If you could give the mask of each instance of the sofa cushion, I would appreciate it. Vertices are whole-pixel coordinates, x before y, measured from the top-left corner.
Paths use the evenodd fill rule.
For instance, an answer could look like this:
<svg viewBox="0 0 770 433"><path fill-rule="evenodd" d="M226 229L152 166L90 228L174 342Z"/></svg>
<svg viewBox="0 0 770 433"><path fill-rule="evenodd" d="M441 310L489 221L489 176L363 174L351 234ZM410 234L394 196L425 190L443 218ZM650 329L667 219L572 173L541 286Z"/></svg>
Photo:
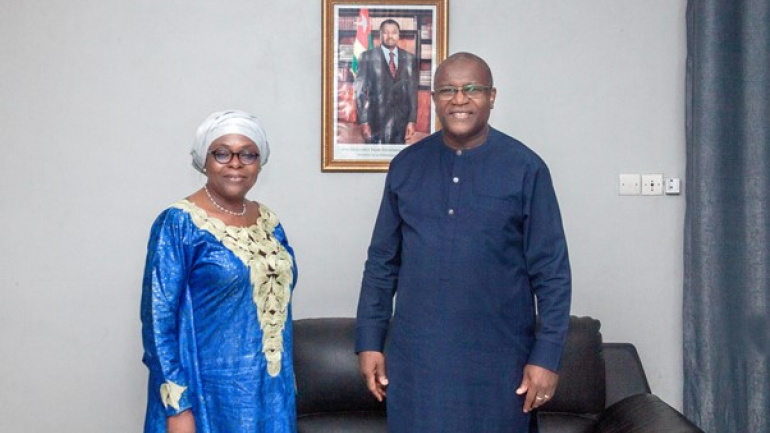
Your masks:
<svg viewBox="0 0 770 433"><path fill-rule="evenodd" d="M363 432L370 433L387 433L387 425L385 412L368 412L325 413L305 414L298 417L298 433L359 433Z"/></svg>
<svg viewBox="0 0 770 433"><path fill-rule="evenodd" d="M680 413L653 394L643 393L626 398L607 408L600 418L595 433L702 433L704 432L688 420Z"/></svg>
<svg viewBox="0 0 770 433"><path fill-rule="evenodd" d="M549 413L537 412L538 422L538 428L540 433L593 433L597 420L598 416L593 416L585 414L547 412Z"/></svg>

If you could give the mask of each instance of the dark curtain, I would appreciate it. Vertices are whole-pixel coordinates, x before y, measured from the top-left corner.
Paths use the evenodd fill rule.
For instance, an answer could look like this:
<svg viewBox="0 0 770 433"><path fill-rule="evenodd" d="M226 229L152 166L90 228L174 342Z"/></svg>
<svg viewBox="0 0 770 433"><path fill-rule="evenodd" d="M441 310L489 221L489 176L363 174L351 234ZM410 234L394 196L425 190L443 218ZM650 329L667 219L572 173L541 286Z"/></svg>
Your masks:
<svg viewBox="0 0 770 433"><path fill-rule="evenodd" d="M770 0L689 0L687 14L687 151L685 240L684 251L684 414L709 433L770 432L770 363L768 357L770 342L770 148Z"/></svg>

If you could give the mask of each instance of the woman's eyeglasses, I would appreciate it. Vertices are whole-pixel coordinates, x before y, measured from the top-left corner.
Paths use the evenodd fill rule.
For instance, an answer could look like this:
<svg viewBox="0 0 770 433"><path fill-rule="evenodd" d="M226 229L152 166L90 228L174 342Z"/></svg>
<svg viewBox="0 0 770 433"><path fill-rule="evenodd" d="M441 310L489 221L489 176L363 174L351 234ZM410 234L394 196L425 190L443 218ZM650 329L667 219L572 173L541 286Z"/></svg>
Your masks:
<svg viewBox="0 0 770 433"><path fill-rule="evenodd" d="M222 164L227 164L231 162L233 156L237 156L240 162L244 165L250 165L255 163L259 158L259 153L249 151L233 152L226 148L221 148L210 152L209 152L214 158L217 163Z"/></svg>

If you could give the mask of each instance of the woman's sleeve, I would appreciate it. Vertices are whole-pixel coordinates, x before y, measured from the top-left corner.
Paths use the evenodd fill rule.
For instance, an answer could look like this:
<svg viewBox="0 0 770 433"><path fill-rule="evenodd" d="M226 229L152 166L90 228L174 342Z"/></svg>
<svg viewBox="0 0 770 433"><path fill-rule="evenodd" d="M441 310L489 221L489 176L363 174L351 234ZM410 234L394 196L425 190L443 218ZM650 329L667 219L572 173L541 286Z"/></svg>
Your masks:
<svg viewBox="0 0 770 433"><path fill-rule="evenodd" d="M179 333L178 328L179 309L186 292L188 270L184 249L184 224L181 218L182 213L171 208L159 216L152 228L149 242L143 282L141 308L142 332L144 351L143 362L148 366L150 377L150 393L158 393L147 397L151 399L159 398L165 409L167 416L175 415L192 407L188 391L189 381L180 361Z"/></svg>

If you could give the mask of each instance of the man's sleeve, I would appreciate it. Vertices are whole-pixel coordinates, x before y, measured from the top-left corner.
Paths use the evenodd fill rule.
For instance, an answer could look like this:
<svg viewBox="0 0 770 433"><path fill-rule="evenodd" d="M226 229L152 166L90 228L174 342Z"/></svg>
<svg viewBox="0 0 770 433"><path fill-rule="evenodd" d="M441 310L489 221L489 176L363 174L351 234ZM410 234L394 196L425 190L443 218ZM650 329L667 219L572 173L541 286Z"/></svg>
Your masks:
<svg viewBox="0 0 770 433"><path fill-rule="evenodd" d="M410 110L407 122L416 123L417 119L419 79L420 70L417 58L415 55L410 55L408 58L411 63L411 69L409 91L409 95Z"/></svg>
<svg viewBox="0 0 770 433"><path fill-rule="evenodd" d="M546 165L541 163L528 178L528 183L524 186L528 192L525 204L525 235L524 242L525 256L531 285L536 296L541 325L536 334L536 340L528 362L554 371L558 371L568 329L571 298L571 275L566 241L559 208L549 171Z"/></svg>
<svg viewBox="0 0 770 433"><path fill-rule="evenodd" d="M354 84L357 120L358 124L369 123L369 99L368 95L369 91L368 78L367 76L370 68L369 60L370 60L369 51L365 51L361 56L361 60L359 64L358 73L355 79Z"/></svg>
<svg viewBox="0 0 770 433"><path fill-rule="evenodd" d="M401 253L401 219L398 208L397 195L390 190L390 184L387 180L368 253L360 294L357 313L355 349L356 353L363 351L383 351L384 344L393 310L393 299L397 287Z"/></svg>

